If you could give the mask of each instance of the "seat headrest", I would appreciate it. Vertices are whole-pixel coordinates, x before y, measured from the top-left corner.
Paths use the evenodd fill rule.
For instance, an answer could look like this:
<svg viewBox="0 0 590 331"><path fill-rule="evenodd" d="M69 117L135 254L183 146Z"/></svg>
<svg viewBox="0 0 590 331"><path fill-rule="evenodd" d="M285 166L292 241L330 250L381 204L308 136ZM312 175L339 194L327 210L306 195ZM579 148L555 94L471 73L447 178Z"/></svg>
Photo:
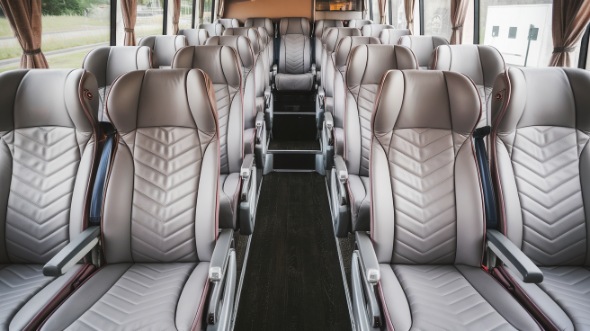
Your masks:
<svg viewBox="0 0 590 331"><path fill-rule="evenodd" d="M360 45L373 44L380 44L380 41L376 38L372 37L356 36L348 36L341 39L334 53L335 55L335 65L337 69L347 64L347 60L353 48Z"/></svg>
<svg viewBox="0 0 590 331"><path fill-rule="evenodd" d="M271 19L269 18L247 18L244 24L244 27L261 27L265 28L267 32L270 36L274 36L274 25Z"/></svg>
<svg viewBox="0 0 590 331"><path fill-rule="evenodd" d="M82 69L52 69L50 70L14 70L0 74L0 131L9 131L22 128L55 126L73 128L85 132L94 132L96 126L99 98L97 82L93 74Z"/></svg>
<svg viewBox="0 0 590 331"><path fill-rule="evenodd" d="M205 45L215 45L228 46L233 48L237 53L240 60L241 66L247 70L251 70L254 65L255 56L249 38L242 36L216 36L208 39Z"/></svg>
<svg viewBox="0 0 590 331"><path fill-rule="evenodd" d="M512 132L517 129L532 126L555 126L575 128L584 132L590 131L590 92L590 72L582 69L566 68L523 68L509 67L505 72L499 75L495 82L492 94L492 125L497 132Z"/></svg>
<svg viewBox="0 0 590 331"><path fill-rule="evenodd" d="M361 28L365 25L370 24L372 24L372 21L370 20L357 19L353 19L349 21L348 27Z"/></svg>
<svg viewBox="0 0 590 331"><path fill-rule="evenodd" d="M103 87L111 85L116 78L125 73L135 70L143 70L152 68L152 50L146 46L105 46L96 48L89 52L84 59L83 64L83 68L93 73L96 78L99 87Z"/></svg>
<svg viewBox="0 0 590 331"><path fill-rule="evenodd" d="M374 37L378 38L383 30L394 29L394 27L390 25L384 24L368 24L363 26L362 25L361 31L363 36Z"/></svg>
<svg viewBox="0 0 590 331"><path fill-rule="evenodd" d="M152 55L152 66L155 68L170 66L174 55L176 51L187 45L187 41L185 35L159 35L157 36L148 36L141 39L138 44L140 46L146 46L151 48L153 52Z"/></svg>
<svg viewBox="0 0 590 331"><path fill-rule="evenodd" d="M172 68L177 69L182 68L189 69L196 68L205 72L209 77L213 84L225 84L240 90L242 80L241 73L241 69L238 57L235 50L231 47L227 46L220 46L210 45L208 46L192 46L186 47L178 51L173 61Z"/></svg>
<svg viewBox="0 0 590 331"><path fill-rule="evenodd" d="M315 23L314 34L315 38L321 39L323 34L325 28L326 29L332 27L344 27L343 21L341 20L317 20Z"/></svg>
<svg viewBox="0 0 590 331"><path fill-rule="evenodd" d="M219 23L209 23L205 24L201 24L197 27L200 29L206 29L210 37L215 36L221 36L223 33L224 29L225 29L223 25Z"/></svg>
<svg viewBox="0 0 590 331"><path fill-rule="evenodd" d="M433 60L432 69L458 72L467 76L473 80L476 85L482 85L488 87L492 87L497 76L505 70L505 63L503 57L497 49L491 46L481 45L442 45L436 48Z"/></svg>
<svg viewBox="0 0 590 331"><path fill-rule="evenodd" d="M361 45L354 48L349 56L346 75L346 83L349 89L364 84L380 84L382 77L388 70L397 69L401 70L410 69L418 69L418 65L412 52L408 48L391 45Z"/></svg>
<svg viewBox="0 0 590 331"><path fill-rule="evenodd" d="M262 44L264 49L272 40L272 39L265 27L256 27L257 30L259 34L261 41L261 46Z"/></svg>
<svg viewBox="0 0 590 331"><path fill-rule="evenodd" d="M179 31L179 35L183 35L186 37L188 45L193 46L203 45L208 38L209 38L209 34L207 30L203 29L183 29Z"/></svg>
<svg viewBox="0 0 590 331"><path fill-rule="evenodd" d="M385 74L380 88L377 94L375 112L372 122L373 131L375 136L379 136L390 133L393 129L442 129L465 135L472 133L478 123L481 113L481 102L476 87L470 79L460 73L437 71L413 70L406 71L392 70Z"/></svg>
<svg viewBox="0 0 590 331"><path fill-rule="evenodd" d="M356 28L346 28L329 28L325 29L322 38L322 43L328 52L334 52L338 44L342 38L349 36L361 36L360 30Z"/></svg>
<svg viewBox="0 0 590 331"><path fill-rule="evenodd" d="M235 28L240 27L240 24L238 20L237 19L227 18L219 18L221 19L217 19L215 23L217 23L222 24L225 28L226 29L231 28Z"/></svg>
<svg viewBox="0 0 590 331"><path fill-rule="evenodd" d="M217 131L217 126L215 106L215 97L211 82L205 73L198 69L177 69L163 70L151 69L131 72L122 76L114 82L107 100L107 113L117 131L122 135L132 132L138 128L155 127L177 127L194 128L207 135L214 135Z"/></svg>
<svg viewBox="0 0 590 331"><path fill-rule="evenodd" d="M385 29L380 32L380 33L379 37L382 44L386 44L397 45L399 41L400 37L407 35L411 35L411 31L407 29Z"/></svg>
<svg viewBox="0 0 590 331"><path fill-rule="evenodd" d="M242 36L246 37L250 40L250 44L255 55L257 55L261 52L264 47L262 43L261 37L256 28L251 28L244 27L240 28L227 28L224 32L224 36Z"/></svg>
<svg viewBox="0 0 590 331"><path fill-rule="evenodd" d="M409 35L400 37L398 44L409 48L413 51L416 56L421 67L425 67L429 65L434 51L438 46L443 45L449 45L448 41L444 38L436 36L420 36Z"/></svg>
<svg viewBox="0 0 590 331"><path fill-rule="evenodd" d="M281 36L289 34L299 34L307 36L310 36L310 32L311 32L309 20L306 18L293 17L289 18L282 18L280 21L280 27L279 31Z"/></svg>

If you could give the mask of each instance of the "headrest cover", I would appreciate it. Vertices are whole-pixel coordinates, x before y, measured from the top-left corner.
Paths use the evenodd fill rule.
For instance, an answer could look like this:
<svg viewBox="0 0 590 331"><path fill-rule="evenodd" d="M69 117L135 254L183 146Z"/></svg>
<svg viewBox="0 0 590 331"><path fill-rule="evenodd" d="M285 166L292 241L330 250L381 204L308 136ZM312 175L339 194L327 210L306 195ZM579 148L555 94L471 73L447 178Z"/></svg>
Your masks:
<svg viewBox="0 0 590 331"><path fill-rule="evenodd" d="M363 28L361 27L368 24L372 24L371 20L353 19L354 20L350 20L349 23L348 27L361 28Z"/></svg>
<svg viewBox="0 0 590 331"><path fill-rule="evenodd" d="M252 49L251 44L249 39L243 36L215 36L207 40L206 45L219 45L232 47L237 53L241 63L241 66L248 70L252 69L254 62L255 57Z"/></svg>
<svg viewBox="0 0 590 331"><path fill-rule="evenodd" d="M293 34L301 34L306 36L310 36L310 32L311 32L309 20L306 18L300 18L294 17L292 18L282 18L280 22L280 35Z"/></svg>
<svg viewBox="0 0 590 331"><path fill-rule="evenodd" d="M442 70L458 72L467 76L473 80L476 85L480 85L491 88L497 76L505 70L505 63L503 57L497 49L491 46L479 45L442 45L436 48L432 68L436 70Z"/></svg>
<svg viewBox="0 0 590 331"><path fill-rule="evenodd" d="M176 69L183 68L189 69L194 68L200 69L206 73L213 84L225 84L233 87L237 89L241 89L241 69L238 57L235 50L231 47L227 46L218 46L210 45L208 46L192 46L186 47L178 51L172 64L172 68Z"/></svg>
<svg viewBox="0 0 590 331"><path fill-rule="evenodd" d="M324 29L326 29L332 27L344 27L343 21L341 20L316 20L315 25L314 34L315 38L321 39L323 35Z"/></svg>
<svg viewBox="0 0 590 331"><path fill-rule="evenodd" d="M196 69L171 69L167 70L152 69L148 70L131 72L120 77L112 86L107 102L107 112L112 123L120 134L124 135L139 128L154 127L177 127L194 128L205 134L212 135L217 132L217 125L215 111L215 97L211 82L203 71Z"/></svg>
<svg viewBox="0 0 590 331"><path fill-rule="evenodd" d="M329 29L324 29L324 33L322 37L322 42L328 52L334 52L338 44L342 38L349 36L361 36L360 30L356 28L327 28Z"/></svg>
<svg viewBox="0 0 590 331"><path fill-rule="evenodd" d="M114 80L123 74L135 70L144 70L152 68L152 50L146 46L106 46L93 49L85 58L83 64L83 68L93 73L97 80L99 88L111 85Z"/></svg>
<svg viewBox="0 0 590 331"><path fill-rule="evenodd" d="M204 29L208 31L209 36L221 36L223 33L224 29L225 29L223 25L219 23L212 23L210 24L201 24L197 27L200 29Z"/></svg>
<svg viewBox="0 0 590 331"><path fill-rule="evenodd" d="M14 70L0 74L0 131L9 131L22 128L55 126L73 128L83 132L93 132L96 125L99 99L98 88L94 75L82 69L56 69L54 70Z"/></svg>
<svg viewBox="0 0 590 331"><path fill-rule="evenodd" d="M153 52L152 55L152 67L157 68L163 66L170 66L174 55L176 51L187 45L187 41L185 35L160 35L156 36L149 36L142 38L139 42L139 46L146 46L151 48Z"/></svg>
<svg viewBox="0 0 590 331"><path fill-rule="evenodd" d="M400 37L398 44L409 48L413 51L419 63L422 67L428 66L434 51L437 47L441 45L445 45L449 44L447 40L441 37L435 36L418 36L411 35Z"/></svg>
<svg viewBox="0 0 590 331"><path fill-rule="evenodd" d="M261 52L264 47L262 43L261 37L256 28L240 27L242 28L227 28L224 32L224 36L242 36L246 37L250 40L250 44L255 55L257 55Z"/></svg>
<svg viewBox="0 0 590 331"><path fill-rule="evenodd" d="M179 35L184 35L187 39L187 44L191 46L194 46L203 45L208 38L209 38L209 34L207 30L203 29L183 29L179 31Z"/></svg>
<svg viewBox="0 0 590 331"><path fill-rule="evenodd" d="M341 39L334 53L335 55L335 64L336 68L344 67L347 63L348 57L350 53L356 46L370 44L380 44L380 41L376 38L372 37L354 36L350 37L348 36Z"/></svg>
<svg viewBox="0 0 590 331"><path fill-rule="evenodd" d="M460 134L471 134L479 120L481 113L481 102L476 87L469 78L458 73L438 71L412 70L406 71L392 70L386 73L376 99L376 109L373 119L373 131L376 137L385 134L395 129L409 129L424 128L450 130Z"/></svg>
<svg viewBox="0 0 590 331"><path fill-rule="evenodd" d="M386 44L397 45L399 41L400 37L407 35L411 35L411 31L407 29L385 29L380 32L380 33L379 37L382 44Z"/></svg>
<svg viewBox="0 0 590 331"><path fill-rule="evenodd" d="M261 27L265 28L268 34L274 36L274 25L271 19L269 18L247 18L245 22L244 27Z"/></svg>
<svg viewBox="0 0 590 331"><path fill-rule="evenodd" d="M368 24L363 26L362 25L361 31L363 36L377 37L378 38L383 30L394 29L394 27L390 25L384 24Z"/></svg>
<svg viewBox="0 0 590 331"><path fill-rule="evenodd" d="M414 56L410 50L404 47L389 45L360 45L352 50L348 60L346 76L346 83L349 89L364 84L380 84L383 76L388 70L397 69L401 70L410 69L417 69L418 65Z"/></svg>

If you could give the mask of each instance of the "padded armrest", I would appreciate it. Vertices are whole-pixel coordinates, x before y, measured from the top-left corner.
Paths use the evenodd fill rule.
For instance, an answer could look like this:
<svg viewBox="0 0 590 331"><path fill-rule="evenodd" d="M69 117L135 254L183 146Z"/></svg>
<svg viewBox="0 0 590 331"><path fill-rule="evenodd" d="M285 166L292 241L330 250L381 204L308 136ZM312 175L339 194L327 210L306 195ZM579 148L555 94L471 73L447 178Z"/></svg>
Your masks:
<svg viewBox="0 0 590 331"><path fill-rule="evenodd" d="M329 145L333 145L334 140L333 136L333 132L334 122L333 115L329 112L325 112L324 115L324 128L326 131L326 136L328 139L328 143Z"/></svg>
<svg viewBox="0 0 590 331"><path fill-rule="evenodd" d="M311 72L313 76L314 79L314 81L317 75L317 72L316 65L314 62L311 66Z"/></svg>
<svg viewBox="0 0 590 331"><path fill-rule="evenodd" d="M487 232L487 240L488 254L492 253L496 256L513 271L517 272L525 283L539 283L543 281L543 275L541 270L535 265L533 261L529 258L511 241L503 234L496 230L488 229Z"/></svg>
<svg viewBox="0 0 590 331"><path fill-rule="evenodd" d="M318 98L319 108L323 110L325 109L325 91L322 87L318 88Z"/></svg>
<svg viewBox="0 0 590 331"><path fill-rule="evenodd" d="M46 276L56 277L64 274L74 265L86 255L98 244L100 233L100 226L91 226L74 238L68 245L63 248L48 262L43 266L43 274Z"/></svg>
<svg viewBox="0 0 590 331"><path fill-rule="evenodd" d="M266 86L268 87L265 87L264 95L265 101L265 109L270 109L271 103L270 105L271 101L272 94L270 86Z"/></svg>
<svg viewBox="0 0 590 331"><path fill-rule="evenodd" d="M256 141L259 142L261 141L262 134L264 129L265 120L265 116L263 112L258 112L256 115L255 121L256 133Z"/></svg>
<svg viewBox="0 0 590 331"><path fill-rule="evenodd" d="M222 229L217 240L212 256L209 269L209 280L215 282L221 281L223 278L226 271L229 255L230 250L233 244L233 230L229 229Z"/></svg>
<svg viewBox="0 0 590 331"><path fill-rule="evenodd" d="M370 238L366 232L355 231L356 241L360 257L362 269L365 273L365 276L368 282L373 285L376 285L380 279L380 270L378 261Z"/></svg>
<svg viewBox="0 0 590 331"><path fill-rule="evenodd" d="M346 164L343 158L339 155L335 155L334 158L334 164L337 174L338 181L345 182L348 180L348 173Z"/></svg>

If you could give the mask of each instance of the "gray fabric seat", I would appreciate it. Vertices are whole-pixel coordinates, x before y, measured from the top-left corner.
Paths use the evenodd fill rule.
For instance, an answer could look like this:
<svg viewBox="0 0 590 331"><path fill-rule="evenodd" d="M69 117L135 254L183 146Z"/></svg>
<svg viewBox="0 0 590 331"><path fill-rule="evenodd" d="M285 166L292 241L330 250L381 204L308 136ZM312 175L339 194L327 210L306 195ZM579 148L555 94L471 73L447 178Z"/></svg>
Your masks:
<svg viewBox="0 0 590 331"><path fill-rule="evenodd" d="M537 323L521 305L488 273L481 268L485 236L485 220L482 191L475 159L472 133L480 117L480 101L476 88L468 78L458 73L437 71L395 70L387 73L380 88L375 113L371 122L373 141L371 148L370 181L372 189L372 223L369 243L374 249L380 273L377 289L382 303L385 325L392 330L539 330Z"/></svg>
<svg viewBox="0 0 590 331"><path fill-rule="evenodd" d="M482 114L477 127L482 127L490 125L490 108L491 104L492 90L496 77L505 71L505 63L503 57L497 49L491 46L479 45L441 45L435 49L432 66L432 69L458 72L467 76L474 82L478 90L482 105Z"/></svg>
<svg viewBox="0 0 590 331"><path fill-rule="evenodd" d="M390 25L386 24L368 24L363 26L362 26L361 30L362 36L379 38L382 31L392 29L394 29L394 27Z"/></svg>
<svg viewBox="0 0 590 331"><path fill-rule="evenodd" d="M439 46L449 44L447 40L441 37L435 36L425 36L405 35L400 37L398 41L398 45L404 46L410 48L414 53L421 69L428 69L431 64L431 61L434 54L434 50Z"/></svg>
<svg viewBox="0 0 590 331"><path fill-rule="evenodd" d="M219 145L213 88L203 71L177 69L153 70L129 72L114 83L107 101L107 109L117 132L117 147L114 153L104 196L102 227L102 249L107 263L61 304L43 325L42 330L133 329L186 330L203 328L208 289L208 275L218 232L216 210L219 173Z"/></svg>
<svg viewBox="0 0 590 331"><path fill-rule="evenodd" d="M218 23L222 25L225 29L232 28L236 28L240 27L240 24L238 20L237 19L229 18L219 18L213 23Z"/></svg>
<svg viewBox="0 0 590 331"><path fill-rule="evenodd" d="M398 45L399 40L402 36L411 35L411 31L406 29L385 29L380 32L379 37L380 40L382 44L385 44Z"/></svg>
<svg viewBox="0 0 590 331"><path fill-rule="evenodd" d="M310 38L310 24L307 18L283 18L280 22L279 29L280 39L280 43L278 63L278 72L273 79L277 90L291 90L308 91L313 88L314 78L312 71L312 60Z"/></svg>
<svg viewBox="0 0 590 331"><path fill-rule="evenodd" d="M590 330L590 234L588 188L588 148L590 122L588 115L590 74L584 70L556 68L511 68L496 79L492 103L492 172L496 186L496 193L501 229L507 237L540 267L544 275L543 283L536 284L525 284L502 266L495 269L515 288L515 295L523 300L547 330Z"/></svg>
<svg viewBox="0 0 590 331"><path fill-rule="evenodd" d="M98 120L104 122L110 122L104 109L106 105L106 98L112 84L116 78L130 71L150 69L152 65L152 53L150 48L146 46L107 46L94 49L87 54L83 62L83 68L93 74L96 78L98 82L99 103L98 114Z"/></svg>
<svg viewBox="0 0 590 331"><path fill-rule="evenodd" d="M348 23L348 27L361 29L363 26L374 23L370 20L360 19L350 19Z"/></svg>
<svg viewBox="0 0 590 331"><path fill-rule="evenodd" d="M325 30L332 27L344 27L342 20L316 20L314 27L314 60L316 65L316 69L320 71L322 70L323 46L322 38Z"/></svg>
<svg viewBox="0 0 590 331"><path fill-rule="evenodd" d="M179 31L179 35L184 35L186 38L188 47L189 46L195 46L204 45L206 41L209 37L209 34L207 30L203 29L183 29Z"/></svg>
<svg viewBox="0 0 590 331"><path fill-rule="evenodd" d="M0 122L2 137L0 163L1 168L2 216L0 225L0 330L12 330L35 329L62 298L70 294L76 283L84 280L95 268L83 263L76 265L64 275L59 277L47 277L42 274L43 265L80 233L86 227L91 192L89 187L94 171L93 163L97 155L97 111L99 98L96 79L85 70L16 70L0 74Z"/></svg>
<svg viewBox="0 0 590 331"><path fill-rule="evenodd" d="M138 44L140 46L148 46L152 51L152 68L170 68L174 56L177 51L187 45L187 38L183 35L160 35L158 36L149 36L141 39Z"/></svg>
<svg viewBox="0 0 590 331"><path fill-rule="evenodd" d="M209 37L218 36L219 36L223 35L224 27L221 23L202 23L204 24L199 24L198 29L205 29L208 33Z"/></svg>

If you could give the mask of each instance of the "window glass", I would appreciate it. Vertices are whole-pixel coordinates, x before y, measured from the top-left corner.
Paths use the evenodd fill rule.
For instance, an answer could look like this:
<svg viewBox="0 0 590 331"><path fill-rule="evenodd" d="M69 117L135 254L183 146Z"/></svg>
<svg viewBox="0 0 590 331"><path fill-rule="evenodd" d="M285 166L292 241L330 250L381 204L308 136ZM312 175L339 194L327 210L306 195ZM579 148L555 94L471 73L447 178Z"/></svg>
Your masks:
<svg viewBox="0 0 590 331"><path fill-rule="evenodd" d="M450 0L429 0L424 2L424 35L432 35L444 37L448 40L450 39L452 31L452 26L450 18Z"/></svg>
<svg viewBox="0 0 590 331"><path fill-rule="evenodd" d="M11 28L7 18L4 15L0 7L0 72L18 68L20 63L20 59L22 52L22 50Z"/></svg>
<svg viewBox="0 0 590 331"><path fill-rule="evenodd" d="M135 31L137 42L143 37L154 35L162 35L163 31L163 0L137 0L137 15Z"/></svg>
<svg viewBox="0 0 590 331"><path fill-rule="evenodd" d="M188 29L192 28L193 5L193 0L182 0L181 3L180 17L179 24L179 29Z"/></svg>
<svg viewBox="0 0 590 331"><path fill-rule="evenodd" d="M551 27L552 23L552 0L480 0L480 43L496 47L502 54L507 64L517 66L543 67L548 65L553 47Z"/></svg>
<svg viewBox="0 0 590 331"><path fill-rule="evenodd" d="M375 23L381 23L380 21L379 2L378 0L370 0L371 11L372 15L371 20Z"/></svg>
<svg viewBox="0 0 590 331"><path fill-rule="evenodd" d="M212 23L212 17L211 13L212 7L212 0L202 0L203 2L203 7L202 18L201 23Z"/></svg>
<svg viewBox="0 0 590 331"><path fill-rule="evenodd" d="M110 31L110 0L42 0L42 49L47 59L50 68L80 68L84 57L88 52L97 47L109 45Z"/></svg>

